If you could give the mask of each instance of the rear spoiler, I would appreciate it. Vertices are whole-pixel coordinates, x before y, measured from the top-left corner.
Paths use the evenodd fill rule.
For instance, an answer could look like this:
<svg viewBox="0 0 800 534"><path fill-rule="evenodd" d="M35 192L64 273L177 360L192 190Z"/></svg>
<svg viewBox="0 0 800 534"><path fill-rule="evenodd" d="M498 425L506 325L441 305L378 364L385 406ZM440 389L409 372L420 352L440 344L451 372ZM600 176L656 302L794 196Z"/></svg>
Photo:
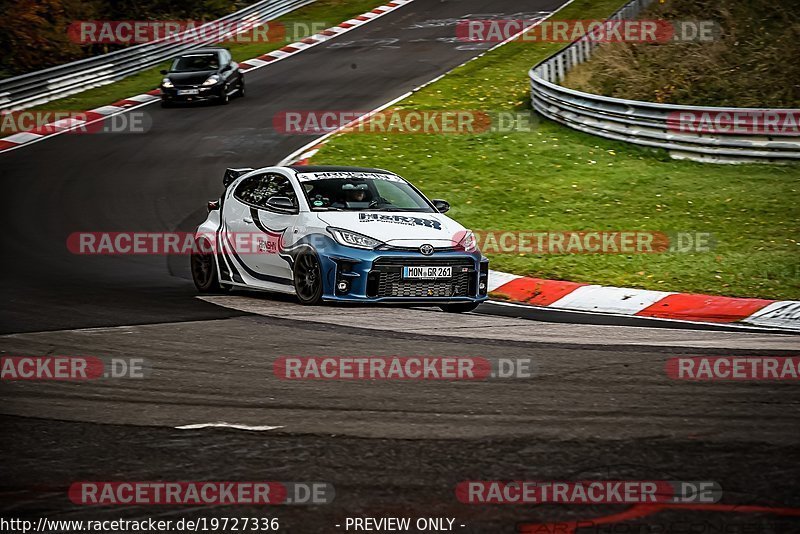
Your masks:
<svg viewBox="0 0 800 534"><path fill-rule="evenodd" d="M224 175L223 180L223 186L226 188L234 181L239 177L254 170L253 168L227 168Z"/></svg>

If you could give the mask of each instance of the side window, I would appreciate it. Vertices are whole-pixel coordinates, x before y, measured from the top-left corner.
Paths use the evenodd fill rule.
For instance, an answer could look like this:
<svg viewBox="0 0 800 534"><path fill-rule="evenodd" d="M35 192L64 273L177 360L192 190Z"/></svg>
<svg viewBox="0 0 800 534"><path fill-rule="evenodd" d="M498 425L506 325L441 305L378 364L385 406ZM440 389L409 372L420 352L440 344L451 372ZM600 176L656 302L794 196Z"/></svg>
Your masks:
<svg viewBox="0 0 800 534"><path fill-rule="evenodd" d="M243 202L264 209L269 209L266 202L272 197L289 197L296 209L298 205L296 195L288 178L278 174L264 174L247 178L241 182L234 192L234 197Z"/></svg>

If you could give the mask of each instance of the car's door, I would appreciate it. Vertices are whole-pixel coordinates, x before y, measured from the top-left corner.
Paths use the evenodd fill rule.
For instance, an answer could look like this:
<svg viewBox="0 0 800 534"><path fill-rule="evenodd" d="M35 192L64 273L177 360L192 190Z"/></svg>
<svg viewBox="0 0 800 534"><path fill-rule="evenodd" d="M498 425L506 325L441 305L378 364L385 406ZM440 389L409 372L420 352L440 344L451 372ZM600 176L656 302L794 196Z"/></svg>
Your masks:
<svg viewBox="0 0 800 534"><path fill-rule="evenodd" d="M281 254L282 250L293 243L298 215L298 202L296 193L288 178L278 173L262 173L245 178L235 186L233 192L223 205L223 218L225 225L223 238L227 240L227 248L232 248L232 256L250 278L261 282L285 284L291 281L292 276L290 264ZM293 208L283 208L270 205L269 200L276 198L289 199Z"/></svg>
<svg viewBox="0 0 800 534"><path fill-rule="evenodd" d="M220 52L221 64L220 72L225 82L226 91L230 91L232 87L238 86L238 64L233 61L229 52L224 50Z"/></svg>

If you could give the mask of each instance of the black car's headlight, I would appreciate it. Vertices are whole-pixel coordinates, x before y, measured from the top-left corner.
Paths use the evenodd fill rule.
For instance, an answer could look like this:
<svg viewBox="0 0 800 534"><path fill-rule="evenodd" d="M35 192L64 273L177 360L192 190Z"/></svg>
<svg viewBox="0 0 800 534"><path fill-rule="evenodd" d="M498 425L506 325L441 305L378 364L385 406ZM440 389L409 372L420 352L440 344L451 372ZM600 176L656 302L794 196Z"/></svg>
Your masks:
<svg viewBox="0 0 800 534"><path fill-rule="evenodd" d="M372 250L379 246L384 244L383 242L361 234L347 230L330 227L327 229L338 243L345 246Z"/></svg>
<svg viewBox="0 0 800 534"><path fill-rule="evenodd" d="M169 78L164 78L162 81L162 86L166 88L172 88L175 86L174 85Z"/></svg>
<svg viewBox="0 0 800 534"><path fill-rule="evenodd" d="M202 86L212 86L220 82L220 76L215 74L210 76L202 83Z"/></svg>

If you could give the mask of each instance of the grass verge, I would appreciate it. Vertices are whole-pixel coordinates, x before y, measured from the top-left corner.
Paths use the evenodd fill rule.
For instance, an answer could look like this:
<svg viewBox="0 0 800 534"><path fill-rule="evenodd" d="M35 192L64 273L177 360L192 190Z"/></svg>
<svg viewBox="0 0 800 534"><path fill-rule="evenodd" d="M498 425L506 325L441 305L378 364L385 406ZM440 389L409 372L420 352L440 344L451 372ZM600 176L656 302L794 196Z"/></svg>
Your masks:
<svg viewBox="0 0 800 534"><path fill-rule="evenodd" d="M92 89L38 106L32 109L51 110L63 110L84 111L106 105L119 100L157 88L162 78L160 71L168 67L169 61L165 63L108 85ZM325 22L325 29L387 3L387 0L318 0L314 3L291 12L275 20L288 26L292 23L307 24ZM230 43L224 44L230 51L235 61L239 62L256 57L290 44L290 42L279 42L251 43Z"/></svg>
<svg viewBox="0 0 800 534"><path fill-rule="evenodd" d="M353 133L334 137L312 160L320 164L357 164L392 169L418 185L429 197L450 199L454 207L450 215L470 228L488 230L579 231L621 230L711 232L716 243L712 252L623 255L573 255L490 254L492 268L523 275L649 289L782 299L800 299L800 273L798 232L800 173L799 166L752 165L728 166L670 160L667 153L608 141L544 121L535 131L465 135ZM399 104L394 109L519 111L529 109L527 70L560 47L561 43L511 43L459 68ZM624 3L619 0L577 0L556 15L560 19L587 19L607 16Z"/></svg>

